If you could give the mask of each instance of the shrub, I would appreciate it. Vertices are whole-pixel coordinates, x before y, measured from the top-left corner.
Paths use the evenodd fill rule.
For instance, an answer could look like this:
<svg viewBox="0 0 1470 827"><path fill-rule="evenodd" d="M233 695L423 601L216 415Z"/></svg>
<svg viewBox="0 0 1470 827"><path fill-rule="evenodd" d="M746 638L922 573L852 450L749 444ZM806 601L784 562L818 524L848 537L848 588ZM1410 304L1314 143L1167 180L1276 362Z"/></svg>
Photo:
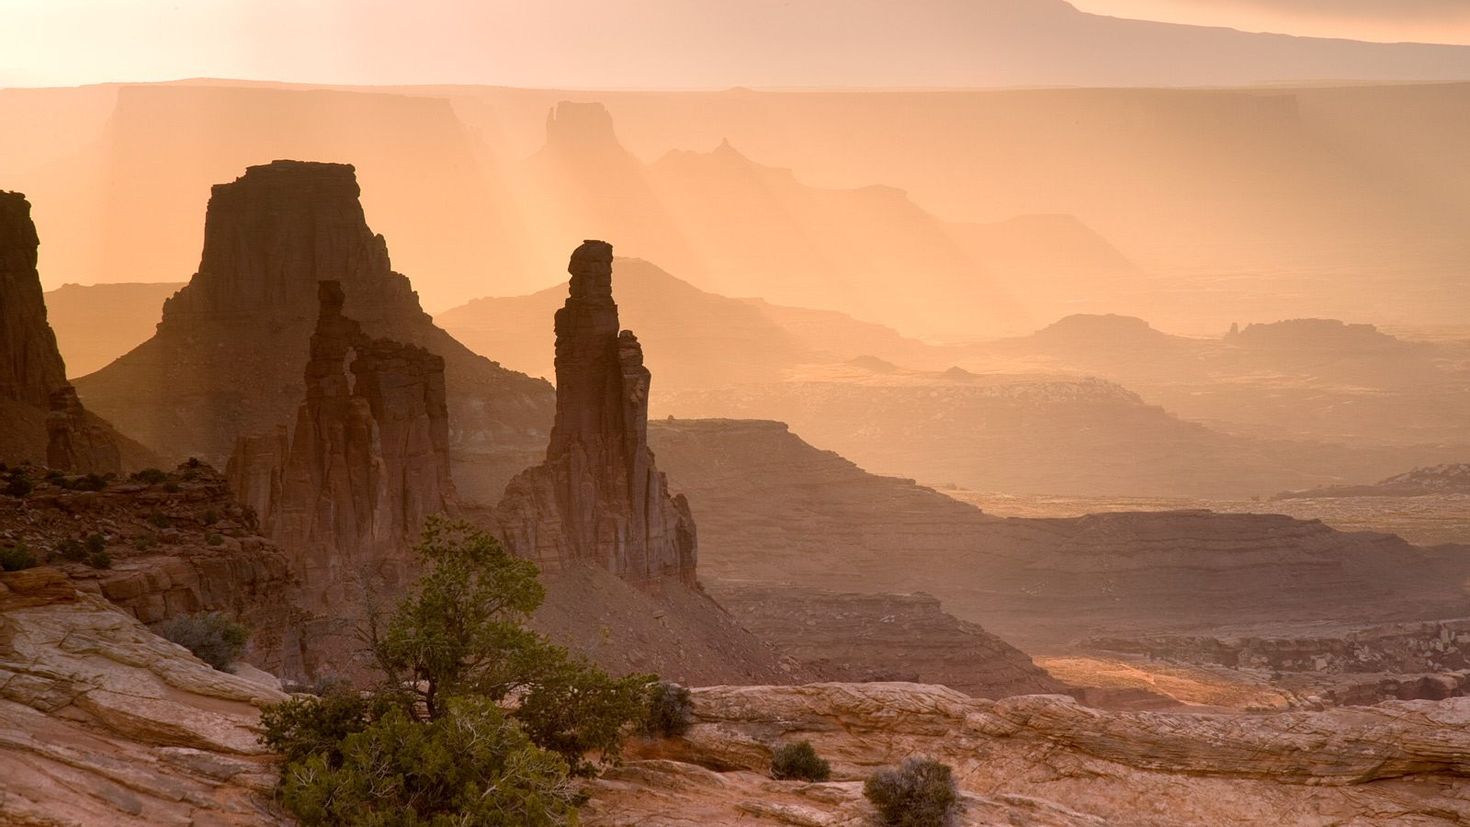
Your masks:
<svg viewBox="0 0 1470 827"><path fill-rule="evenodd" d="M134 537L133 542L134 548L140 551L148 551L157 547L158 543L158 539L155 535L149 534L141 534Z"/></svg>
<svg viewBox="0 0 1470 827"><path fill-rule="evenodd" d="M911 757L903 761L899 767L881 770L868 778L864 785L864 795L878 811L882 822L889 827L942 827L949 824L958 802L958 793L951 769L945 764L926 758Z"/></svg>
<svg viewBox="0 0 1470 827"><path fill-rule="evenodd" d="M63 559L74 562L81 562L87 557L88 552L85 546L78 540L72 538L68 538L61 541L56 548L57 552Z"/></svg>
<svg viewBox="0 0 1470 827"><path fill-rule="evenodd" d="M109 480L105 477L95 473L90 473L75 480L72 486L75 490L94 491L100 491L106 488Z"/></svg>
<svg viewBox="0 0 1470 827"><path fill-rule="evenodd" d="M770 773L775 780L796 780L819 782L829 780L831 772L830 764L819 756L809 741L804 740L799 742L786 744L774 751Z"/></svg>
<svg viewBox="0 0 1470 827"><path fill-rule="evenodd" d="M85 550L90 554L96 554L105 552L107 544L105 536L99 533L93 533L86 537L84 543Z"/></svg>
<svg viewBox="0 0 1470 827"><path fill-rule="evenodd" d="M0 570L11 572L31 568L37 565L37 560L24 542L11 546L0 548Z"/></svg>
<svg viewBox="0 0 1470 827"><path fill-rule="evenodd" d="M576 823L576 796L562 759L533 745L517 725L487 698L445 699L440 717L421 723L400 708L393 708L360 731L343 738L337 767L321 754L288 765L282 773L281 801L307 827L378 827L452 824L464 827L559 827Z"/></svg>
<svg viewBox="0 0 1470 827"><path fill-rule="evenodd" d="M7 479L6 485L4 490L7 495L14 497L24 497L31 493L34 486L28 478L22 471L17 470L12 472Z"/></svg>
<svg viewBox="0 0 1470 827"><path fill-rule="evenodd" d="M336 769L341 763L341 747L347 736L360 732L368 726L369 700L345 687L334 687L318 697L300 696L266 707L261 714L262 742L270 749L283 755L287 763L304 762L313 756L321 756L328 767Z"/></svg>
<svg viewBox="0 0 1470 827"><path fill-rule="evenodd" d="M575 774L590 775L596 768L583 757L590 752L597 752L602 762L615 761L620 755L623 726L641 717L647 692L654 679L650 676L637 675L616 679L560 648L548 645L541 655L548 662L539 669L535 684L529 688L513 715L534 743L560 755Z"/></svg>
<svg viewBox="0 0 1470 827"><path fill-rule="evenodd" d="M647 698L642 729L646 735L665 737L675 737L683 734L687 731L693 720L691 695L689 689L676 683L666 681L662 681L651 687Z"/></svg>
<svg viewBox="0 0 1470 827"><path fill-rule="evenodd" d="M205 539L207 544L211 546L218 546L223 544L223 538L219 533L213 532L206 533Z"/></svg>
<svg viewBox="0 0 1470 827"><path fill-rule="evenodd" d="M208 612L176 617L164 623L160 629L162 636L189 649L193 654L216 669L223 671L241 655L249 636L248 628L219 612Z"/></svg>
<svg viewBox="0 0 1470 827"><path fill-rule="evenodd" d="M99 569L110 569L112 562L110 556L107 552L102 551L87 554L85 561L89 566Z"/></svg>
<svg viewBox="0 0 1470 827"><path fill-rule="evenodd" d="M154 512L148 518L149 522L156 528L161 529L169 528L171 525L171 520L165 515L160 512Z"/></svg>
<svg viewBox="0 0 1470 827"><path fill-rule="evenodd" d="M149 485L156 485L164 482L168 479L168 475L163 471L157 468L148 468L135 472L131 476L132 480Z"/></svg>

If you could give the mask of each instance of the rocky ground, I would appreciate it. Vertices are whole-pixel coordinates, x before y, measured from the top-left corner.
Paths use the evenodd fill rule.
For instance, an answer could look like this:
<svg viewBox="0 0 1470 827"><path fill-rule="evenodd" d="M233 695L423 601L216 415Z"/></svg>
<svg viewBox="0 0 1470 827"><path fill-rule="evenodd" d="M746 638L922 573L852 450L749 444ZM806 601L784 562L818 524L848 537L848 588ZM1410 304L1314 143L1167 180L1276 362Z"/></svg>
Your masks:
<svg viewBox="0 0 1470 827"><path fill-rule="evenodd" d="M1111 824L1150 825L1439 825L1470 820L1469 701L1389 703L1374 708L1263 715L1100 712L1058 696L1027 696L987 702L934 686L874 683L770 687L717 687L695 691L696 724L681 739L643 744L632 760L594 783L585 821L590 825L675 825L755 823L834 827L868 825L872 812L861 797L861 780L876 769L916 753L951 763L964 796L961 825L1018 824L1075 827ZM771 781L767 773L774 746L806 738L833 764L833 780L817 784Z"/></svg>

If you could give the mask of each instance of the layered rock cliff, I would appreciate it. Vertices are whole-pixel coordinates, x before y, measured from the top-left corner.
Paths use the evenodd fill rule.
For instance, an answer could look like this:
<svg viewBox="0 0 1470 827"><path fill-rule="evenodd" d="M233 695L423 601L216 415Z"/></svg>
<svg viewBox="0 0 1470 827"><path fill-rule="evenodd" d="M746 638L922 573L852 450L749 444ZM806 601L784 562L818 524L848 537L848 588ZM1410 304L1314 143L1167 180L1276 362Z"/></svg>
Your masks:
<svg viewBox="0 0 1470 827"><path fill-rule="evenodd" d="M53 330L49 324L37 266L39 242L27 199L19 193L0 192L0 424L0 460L43 462L54 469L104 473L124 470L124 440L104 421L86 411L66 377L66 369ZM127 445L129 461L146 460L138 446Z"/></svg>
<svg viewBox="0 0 1470 827"><path fill-rule="evenodd" d="M468 350L431 322L407 278L392 270L385 239L367 227L354 167L342 164L279 161L249 168L238 180L212 188L199 269L189 283L168 301L154 337L77 385L86 404L119 420L148 445L172 457L195 455L222 464L240 434L265 432L292 421L304 388L299 367L309 350L318 312L316 289L320 281L339 281L346 295L345 311L369 335L417 345L443 357L450 388L454 427L448 435L459 481L470 497L492 504L515 472L536 460L553 417L553 393L549 384L509 370Z"/></svg>
<svg viewBox="0 0 1470 827"><path fill-rule="evenodd" d="M413 578L411 547L428 515L457 510L457 496L450 476L449 428L444 359L421 348L367 335L359 322L343 314L347 298L340 282L324 281L318 287L320 310L304 375L306 394L298 409L294 432L287 448L282 434L240 438L227 471L237 499L255 508L268 535L289 552L302 583L304 606L330 615L361 607L365 589L401 590Z"/></svg>
<svg viewBox="0 0 1470 827"><path fill-rule="evenodd" d="M612 295L612 246L602 241L586 241L570 257L570 295L555 317L557 398L556 417L545 462L515 477L496 511L506 542L515 553L552 568L574 561L592 562L628 580L640 583L670 576L691 584L695 582L696 542L694 522L685 498L669 494L666 477L656 467L647 439L648 394L651 381L638 340L631 331L619 331L618 309Z"/></svg>

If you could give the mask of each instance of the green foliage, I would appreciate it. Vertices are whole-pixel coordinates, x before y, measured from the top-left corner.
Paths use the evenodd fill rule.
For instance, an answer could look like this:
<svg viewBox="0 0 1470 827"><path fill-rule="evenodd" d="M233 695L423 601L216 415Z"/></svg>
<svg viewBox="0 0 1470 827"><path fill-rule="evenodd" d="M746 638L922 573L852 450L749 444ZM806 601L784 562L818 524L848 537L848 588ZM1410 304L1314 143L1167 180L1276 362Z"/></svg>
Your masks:
<svg viewBox="0 0 1470 827"><path fill-rule="evenodd" d="M899 767L881 770L868 778L864 785L864 795L877 810L884 825L888 827L942 827L950 823L958 802L958 792L950 767L933 759L912 757L903 761Z"/></svg>
<svg viewBox="0 0 1470 827"><path fill-rule="evenodd" d="M213 532L206 533L205 539L207 544L211 546L218 546L223 544L223 538L219 533Z"/></svg>
<svg viewBox="0 0 1470 827"><path fill-rule="evenodd" d="M133 542L134 548L140 551L148 551L157 547L158 543L158 538L152 534L141 534L134 537Z"/></svg>
<svg viewBox="0 0 1470 827"><path fill-rule="evenodd" d="M37 565L37 559L24 542L20 542L15 545L0 548L0 570L11 572L31 568Z"/></svg>
<svg viewBox="0 0 1470 827"><path fill-rule="evenodd" d="M302 695L265 708L261 715L262 742L272 750L283 755L288 764L302 763L314 756L321 756L328 767L335 769L341 765L343 743L348 736L360 732L368 726L371 700L346 688L334 688L317 697Z"/></svg>
<svg viewBox="0 0 1470 827"><path fill-rule="evenodd" d="M829 779L831 772L830 764L819 756L810 742L805 740L798 742L785 744L774 752L771 767L771 775L776 780L799 780L811 782L821 782Z"/></svg>
<svg viewBox="0 0 1470 827"><path fill-rule="evenodd" d="M167 621L160 627L159 632L162 636L189 649L194 655L218 670L224 670L238 659L249 637L248 628L217 611L188 615L181 615Z"/></svg>
<svg viewBox="0 0 1470 827"><path fill-rule="evenodd" d="M592 774L595 768L583 758L586 753L597 752L604 763L619 758L624 725L641 717L653 676L638 675L615 679L580 658L574 657L559 647L545 644L541 650L544 661L514 715L535 744L559 754L576 774Z"/></svg>
<svg viewBox="0 0 1470 827"><path fill-rule="evenodd" d="M661 737L677 737L687 731L693 720L691 692L687 688L674 682L661 681L651 686L647 695L642 725L643 734Z"/></svg>
<svg viewBox="0 0 1470 827"><path fill-rule="evenodd" d="M165 482L168 478L167 473L157 468L146 468L131 474L130 478L134 481L149 485L156 485Z"/></svg>
<svg viewBox="0 0 1470 827"><path fill-rule="evenodd" d="M86 564L96 569L107 569L111 568L112 562L110 555L105 551L101 551L88 554L85 559Z"/></svg>
<svg viewBox="0 0 1470 827"><path fill-rule="evenodd" d="M108 483L108 477L94 473L90 473L82 476L67 479L61 483L62 487L69 490L98 491L105 489Z"/></svg>
<svg viewBox="0 0 1470 827"><path fill-rule="evenodd" d="M61 541L56 548L57 552L63 559L74 562L80 562L86 558L88 554L86 547L78 540L72 538L68 538Z"/></svg>
<svg viewBox="0 0 1470 827"><path fill-rule="evenodd" d="M84 545L85 550L90 554L96 554L104 552L107 546L106 537L99 533L94 533L89 535L85 538Z"/></svg>
<svg viewBox="0 0 1470 827"><path fill-rule="evenodd" d="M23 470L17 469L9 473L4 490L7 495L14 497L24 497L31 493L34 487L32 483Z"/></svg>
<svg viewBox="0 0 1470 827"><path fill-rule="evenodd" d="M335 766L321 753L285 767L281 789L281 801L307 827L554 827L576 824L575 793L568 782L566 765L559 757L535 747L521 730L492 702L483 698L446 699L440 716L429 722L416 721L400 708L392 708L368 726L342 740L339 763Z"/></svg>
<svg viewBox="0 0 1470 827"><path fill-rule="evenodd" d="M497 701L531 683L547 661L546 643L521 625L545 598L534 564L509 555L494 538L463 522L429 519L417 549L428 569L381 630L375 617L370 622L369 637L375 659L392 686L418 685L430 718L438 716L440 696L479 694Z"/></svg>

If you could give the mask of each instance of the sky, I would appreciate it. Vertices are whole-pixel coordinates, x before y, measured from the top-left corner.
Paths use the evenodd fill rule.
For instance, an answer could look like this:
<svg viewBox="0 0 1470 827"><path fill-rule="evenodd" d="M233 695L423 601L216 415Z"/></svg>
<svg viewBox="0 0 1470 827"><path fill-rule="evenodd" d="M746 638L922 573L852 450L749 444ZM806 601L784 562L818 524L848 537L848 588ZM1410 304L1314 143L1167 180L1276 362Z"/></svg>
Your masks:
<svg viewBox="0 0 1470 827"><path fill-rule="evenodd" d="M751 45L798 55L811 51L809 76L841 84L841 75L822 74L818 64L860 59L873 46L885 47L906 27L950 19L978 19L977 5L990 14L1016 14L1040 19L1068 11L1055 0L507 0L0 0L0 86L41 86L208 77L348 84L468 83L585 88L625 84L605 78L600 69L615 66L627 78L657 77L666 89L729 85L730 78L708 74L715 65L749 67L750 85L779 85L781 79L762 73L762 57ZM1100 14L1230 26L1244 29L1367 39L1470 43L1470 0L1075 0L1084 9ZM674 76L652 67L658 60L688 68Z"/></svg>

